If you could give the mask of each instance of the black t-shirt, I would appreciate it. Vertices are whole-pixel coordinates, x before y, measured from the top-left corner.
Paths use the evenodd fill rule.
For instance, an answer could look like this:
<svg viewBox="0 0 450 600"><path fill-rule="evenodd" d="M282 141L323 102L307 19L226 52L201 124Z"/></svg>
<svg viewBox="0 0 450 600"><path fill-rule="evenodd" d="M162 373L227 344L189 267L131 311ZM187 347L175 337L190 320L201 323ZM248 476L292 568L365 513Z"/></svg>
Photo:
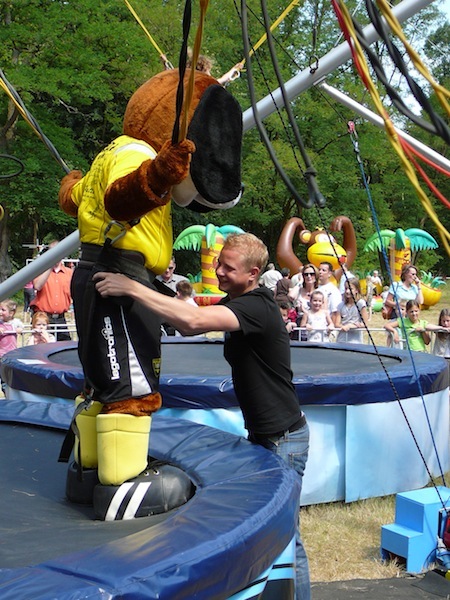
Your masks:
<svg viewBox="0 0 450 600"><path fill-rule="evenodd" d="M225 358L231 366L235 392L243 413L246 428L253 433L269 435L287 430L299 420L301 413L298 399L292 381L292 372L290 366L290 343L288 334L272 292L265 288L257 288L233 300L227 297L220 301L235 314L239 321L241 330L225 334L224 353Z"/></svg>

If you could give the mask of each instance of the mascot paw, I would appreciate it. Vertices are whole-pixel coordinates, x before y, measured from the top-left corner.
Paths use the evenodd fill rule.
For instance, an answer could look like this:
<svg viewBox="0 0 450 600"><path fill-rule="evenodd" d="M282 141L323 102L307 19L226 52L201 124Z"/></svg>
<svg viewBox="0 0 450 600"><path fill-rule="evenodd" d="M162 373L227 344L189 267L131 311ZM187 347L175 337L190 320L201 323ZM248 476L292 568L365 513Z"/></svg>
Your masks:
<svg viewBox="0 0 450 600"><path fill-rule="evenodd" d="M74 186L77 182L81 180L83 176L81 171L77 170L72 170L62 179L59 193L58 198L59 204L62 210L67 214L75 217L77 216L78 208L72 200L71 193Z"/></svg>
<svg viewBox="0 0 450 600"><path fill-rule="evenodd" d="M151 415L152 413L157 411L161 407L162 401L161 394L157 392L140 398L132 398L103 405L102 413L105 414L117 413L126 414L139 417Z"/></svg>
<svg viewBox="0 0 450 600"><path fill-rule="evenodd" d="M173 145L169 140L165 143L154 160L149 163L148 172L148 182L151 189L159 196L161 196L168 192L171 187L180 183L186 178L189 172L189 167L191 155L195 150L195 144L189 140L185 140Z"/></svg>

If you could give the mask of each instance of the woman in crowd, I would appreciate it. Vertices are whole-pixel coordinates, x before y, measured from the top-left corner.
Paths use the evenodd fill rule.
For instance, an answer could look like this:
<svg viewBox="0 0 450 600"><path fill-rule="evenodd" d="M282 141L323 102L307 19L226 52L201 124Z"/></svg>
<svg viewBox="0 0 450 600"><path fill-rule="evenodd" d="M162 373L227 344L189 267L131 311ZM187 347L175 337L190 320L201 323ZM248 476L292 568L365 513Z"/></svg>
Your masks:
<svg viewBox="0 0 450 600"><path fill-rule="evenodd" d="M401 275L401 281L392 283L389 289L384 305L387 309L392 309L392 313L388 318L392 319L397 317L396 310L396 301L405 300L403 301L415 300L419 305L423 304L423 295L417 273L417 270L415 266L411 264L407 264L402 268Z"/></svg>
<svg viewBox="0 0 450 600"><path fill-rule="evenodd" d="M303 284L299 284L293 287L289 293L289 297L298 313L300 315L306 312L310 309L310 299L311 295L317 287L318 283L318 269L313 265L309 263L303 266L302 273Z"/></svg>
<svg viewBox="0 0 450 600"><path fill-rule="evenodd" d="M361 296L360 281L356 278L350 278L345 283L343 301L339 304L335 324L336 328L340 329L337 339L338 342L363 343L363 333L362 329L368 321L367 303Z"/></svg>

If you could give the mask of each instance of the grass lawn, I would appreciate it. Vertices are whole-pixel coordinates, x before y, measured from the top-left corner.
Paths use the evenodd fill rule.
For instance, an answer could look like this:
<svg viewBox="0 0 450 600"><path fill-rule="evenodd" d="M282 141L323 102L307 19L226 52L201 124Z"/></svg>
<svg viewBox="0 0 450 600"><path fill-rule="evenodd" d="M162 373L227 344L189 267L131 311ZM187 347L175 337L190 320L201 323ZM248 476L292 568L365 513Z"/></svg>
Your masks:
<svg viewBox="0 0 450 600"><path fill-rule="evenodd" d="M381 526L394 522L395 496L373 498L348 504L341 502L304 507L301 511L301 526L302 536L308 555L310 565L311 581L316 582L362 579L378 579L395 577L404 573L403 567L395 562L382 562L380 555L380 546ZM450 282L443 289L441 301L432 308L422 311L421 316L430 323L438 323L439 310L450 306ZM372 328L383 327L383 321L380 313L375 313L369 325ZM378 342L385 346L385 335L380 333L384 337ZM446 483L450 488L450 473L446 479ZM437 481L438 486L443 481Z"/></svg>

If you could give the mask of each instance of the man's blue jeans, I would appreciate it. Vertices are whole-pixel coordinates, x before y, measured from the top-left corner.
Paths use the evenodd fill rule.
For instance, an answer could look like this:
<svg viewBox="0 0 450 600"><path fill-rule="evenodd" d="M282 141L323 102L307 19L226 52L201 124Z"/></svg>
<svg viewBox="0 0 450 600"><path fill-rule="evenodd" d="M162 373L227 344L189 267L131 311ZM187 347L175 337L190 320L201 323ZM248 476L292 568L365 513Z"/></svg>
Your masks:
<svg viewBox="0 0 450 600"><path fill-rule="evenodd" d="M302 481L309 450L309 427L307 423L305 426L298 430L291 433L287 432L275 442L270 441L265 447L277 454L291 467L297 472ZM296 533L296 600L310 600L311 596L308 560L306 554L300 535L300 516L299 516Z"/></svg>

